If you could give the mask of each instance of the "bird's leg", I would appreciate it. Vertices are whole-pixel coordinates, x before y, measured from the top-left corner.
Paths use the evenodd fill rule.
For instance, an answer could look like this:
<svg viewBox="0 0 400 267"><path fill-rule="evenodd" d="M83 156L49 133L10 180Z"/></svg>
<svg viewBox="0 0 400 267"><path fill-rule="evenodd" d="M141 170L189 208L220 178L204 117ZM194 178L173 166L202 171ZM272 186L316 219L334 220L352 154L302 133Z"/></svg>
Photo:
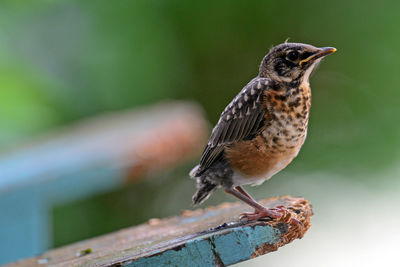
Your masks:
<svg viewBox="0 0 400 267"><path fill-rule="evenodd" d="M248 198L253 201L256 202L256 200L251 196L250 195L242 186L236 186L235 189ZM271 210L273 210L283 213L285 212L283 206L278 206L274 208L271 208ZM257 211L256 209L255 212Z"/></svg>
<svg viewBox="0 0 400 267"><path fill-rule="evenodd" d="M237 186L234 188L242 194L245 195L245 196L253 201L255 201L254 198L251 197L247 191L245 191L245 189L241 186Z"/></svg>
<svg viewBox="0 0 400 267"><path fill-rule="evenodd" d="M232 195L236 197L255 209L254 213L245 213L241 214L241 219L247 219L248 221L255 220L266 217L274 218L273 219L282 217L281 211L277 209L269 209L263 206L257 202L252 198L247 196L247 192L245 192L243 188L242 188L238 190L236 189L228 188L230 189L224 189L225 192ZM245 193L244 195L241 191L238 191L242 189Z"/></svg>
<svg viewBox="0 0 400 267"><path fill-rule="evenodd" d="M273 219L285 217L285 221L290 222L296 225L303 225L300 221L295 218L291 217L290 213L282 206L278 206L275 208L266 208L260 204L255 200L246 192L242 186L238 186L233 189L232 188L228 189L224 189L225 192L234 196L238 198L255 209L254 213L243 213L240 215L240 219L245 219L249 221L256 220L267 217L269 217Z"/></svg>

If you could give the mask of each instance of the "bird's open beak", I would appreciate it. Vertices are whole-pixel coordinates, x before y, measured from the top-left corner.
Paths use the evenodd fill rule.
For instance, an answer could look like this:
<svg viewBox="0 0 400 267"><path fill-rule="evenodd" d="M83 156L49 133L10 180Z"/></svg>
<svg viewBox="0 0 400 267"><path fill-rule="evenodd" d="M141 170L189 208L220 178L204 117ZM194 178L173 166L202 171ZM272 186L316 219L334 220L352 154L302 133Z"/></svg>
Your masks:
<svg viewBox="0 0 400 267"><path fill-rule="evenodd" d="M309 62L328 55L334 53L337 49L333 47L322 47L324 48L319 48L317 52L314 54L305 59L300 61L299 64L301 67L302 65L303 64Z"/></svg>

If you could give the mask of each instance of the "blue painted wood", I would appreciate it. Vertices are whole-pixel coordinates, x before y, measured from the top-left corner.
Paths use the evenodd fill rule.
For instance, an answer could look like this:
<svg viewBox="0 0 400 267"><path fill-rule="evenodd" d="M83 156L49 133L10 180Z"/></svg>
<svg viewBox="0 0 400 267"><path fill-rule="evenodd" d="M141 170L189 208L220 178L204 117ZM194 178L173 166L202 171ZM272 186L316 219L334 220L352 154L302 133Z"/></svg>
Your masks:
<svg viewBox="0 0 400 267"><path fill-rule="evenodd" d="M31 145L0 155L0 265L7 262L34 255L49 249L51 241L50 213L54 205L63 203L114 189L122 186L126 183L129 170L136 164L140 163L140 159L134 158L133 153L138 145L142 145L144 138L167 122L182 121L197 128L199 135L193 134L193 138L197 138L195 142L200 143L200 137L206 130L204 119L198 108L191 103L171 102L156 105L138 110L123 112L87 120L44 138ZM170 136L171 140L175 140L176 136Z"/></svg>
<svg viewBox="0 0 400 267"><path fill-rule="evenodd" d="M266 244L274 245L281 241L281 237L282 233L277 229L272 227L265 223L260 223L257 225L239 225L230 229L225 229L221 231L209 233L187 241L181 248L168 250L158 255L147 257L143 257L133 262L126 265L126 267L157 266L161 267L168 266L215 266L219 264L222 266L229 265L250 259L257 249Z"/></svg>
<svg viewBox="0 0 400 267"><path fill-rule="evenodd" d="M41 200L37 191L24 188L16 192L8 192L0 196L0 209L1 213L0 222L0 264L20 258L22 256L29 256L41 252L43 248L48 247L49 235L48 230L48 217L42 215L48 214L41 209L45 208L41 204Z"/></svg>
<svg viewBox="0 0 400 267"><path fill-rule="evenodd" d="M52 228L50 224L52 207L57 204L85 197L94 194L111 190L119 187L125 184L126 170L112 166L111 161L108 165L93 169L87 168L73 174L65 173L62 174L53 172L51 179L47 180L32 181L27 185L11 189L0 194L0 208L2 216L0 218L0 240L5 241L0 243L0 264L37 254L50 248L51 244L51 237L50 232Z"/></svg>
<svg viewBox="0 0 400 267"><path fill-rule="evenodd" d="M164 219L152 219L147 223L110 234L81 242L47 252L39 256L16 263L8 267L39 266L39 263L45 262L52 266L127 266L131 267L150 266L224 266L247 260L273 251L297 238L301 238L310 226L310 218L312 214L311 205L305 199L286 196L280 198L261 201L263 205L268 207L285 206L288 214L277 220L271 221L263 221L243 222L238 220L238 215L249 210L247 205L238 203L224 204L204 210L186 211L183 215ZM294 218L302 223L298 224L289 219Z"/></svg>

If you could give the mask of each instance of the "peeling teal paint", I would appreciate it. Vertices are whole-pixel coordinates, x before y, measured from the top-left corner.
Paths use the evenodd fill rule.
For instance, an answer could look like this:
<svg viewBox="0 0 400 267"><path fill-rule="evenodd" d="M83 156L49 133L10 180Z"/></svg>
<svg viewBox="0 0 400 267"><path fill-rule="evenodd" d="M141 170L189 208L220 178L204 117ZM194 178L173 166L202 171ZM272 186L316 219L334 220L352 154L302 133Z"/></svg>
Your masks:
<svg viewBox="0 0 400 267"><path fill-rule="evenodd" d="M229 234L225 235L217 235L213 237L213 242L216 248L216 252L220 255L222 262L227 265L239 262L245 260L249 259L254 252L265 243L273 244L278 242L280 239L280 231L269 226L255 226L254 229L250 227L239 228Z"/></svg>
<svg viewBox="0 0 400 267"><path fill-rule="evenodd" d="M221 231L220 233L213 233L200 237L194 238L181 247L176 247L163 252L159 254L154 254L129 263L125 265L126 267L153 266L161 267L166 266L216 266L217 262L228 265L243 261L249 259L254 252L264 244L275 244L280 242L280 231L267 225L261 226L249 226L233 228Z"/></svg>
<svg viewBox="0 0 400 267"><path fill-rule="evenodd" d="M179 249L175 250L171 249L159 255L154 256L146 258L142 258L125 266L131 267L136 266L214 266L215 257L212 252L212 247L211 243L207 240L194 240L189 242L183 247Z"/></svg>

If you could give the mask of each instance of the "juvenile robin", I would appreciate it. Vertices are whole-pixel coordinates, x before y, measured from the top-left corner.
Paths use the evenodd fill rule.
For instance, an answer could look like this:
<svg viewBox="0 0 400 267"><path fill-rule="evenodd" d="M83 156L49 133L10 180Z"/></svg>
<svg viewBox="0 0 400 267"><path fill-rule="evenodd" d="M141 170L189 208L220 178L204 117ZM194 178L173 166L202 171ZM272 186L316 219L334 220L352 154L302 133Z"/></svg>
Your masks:
<svg viewBox="0 0 400 267"><path fill-rule="evenodd" d="M280 218L283 211L279 208L267 208L258 203L244 190L243 185L250 184L257 185L262 183L284 168L296 157L306 138L311 100L311 92L309 82L310 75L320 62L322 58L336 51L333 47L318 48L311 45L299 43L284 43L273 47L263 59L260 66L258 75L247 84L223 111L218 122L213 130L201 157L200 162L190 173L191 177L196 179L197 185L197 190L192 199L194 204L199 204L206 200L214 190L220 187L227 193L240 199L255 209L254 213L245 213L240 216L250 221L265 217Z"/></svg>

